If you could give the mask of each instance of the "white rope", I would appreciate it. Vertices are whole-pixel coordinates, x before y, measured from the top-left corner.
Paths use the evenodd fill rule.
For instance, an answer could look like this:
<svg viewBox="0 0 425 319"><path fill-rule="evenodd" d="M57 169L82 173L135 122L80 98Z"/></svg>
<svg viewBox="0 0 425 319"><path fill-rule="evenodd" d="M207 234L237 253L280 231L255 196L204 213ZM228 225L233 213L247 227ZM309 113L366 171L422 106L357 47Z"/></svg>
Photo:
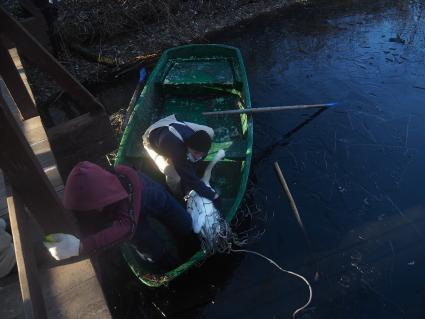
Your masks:
<svg viewBox="0 0 425 319"><path fill-rule="evenodd" d="M301 307L295 310L292 315L292 319L296 317L298 313L302 311L308 307L312 300L313 292L312 293L312 288L309 282L306 278L299 274L288 270L284 269L276 263L276 262L260 253L254 251L242 249L235 249L231 248L232 253L233 252L241 252L250 253L261 257L267 260L281 271L302 279L306 284L308 286L309 294L308 302Z"/></svg>
<svg viewBox="0 0 425 319"><path fill-rule="evenodd" d="M217 210L211 209L205 209L206 203L202 202L204 206L204 212L210 211L205 216L205 222L201 229L199 236L202 249L206 255L211 255L217 253L244 252L253 254L261 257L267 260L281 271L302 279L308 287L309 293L309 297L307 303L293 312L292 317L294 318L302 311L308 307L312 299L312 287L306 278L297 273L284 269L271 259L260 253L254 251L242 249L232 249L232 242L242 244L246 243L247 239L243 240L239 240L238 236L233 232L227 222L219 215ZM194 202L195 206L198 203ZM207 203L211 205L213 203Z"/></svg>

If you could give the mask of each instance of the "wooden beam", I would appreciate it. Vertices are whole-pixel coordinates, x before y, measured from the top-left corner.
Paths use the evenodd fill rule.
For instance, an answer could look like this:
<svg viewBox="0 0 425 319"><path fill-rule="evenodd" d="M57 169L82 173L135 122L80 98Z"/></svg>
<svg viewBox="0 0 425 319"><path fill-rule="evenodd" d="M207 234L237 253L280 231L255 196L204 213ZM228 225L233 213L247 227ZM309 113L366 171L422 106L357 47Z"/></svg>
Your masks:
<svg viewBox="0 0 425 319"><path fill-rule="evenodd" d="M18 0L21 7L25 10L31 14L31 16L20 21L25 28L30 31L30 32L42 45L46 46L50 46L49 29L46 19L39 7L35 5L33 0ZM40 4L42 7L50 5L48 1L43 1L48 3L46 4Z"/></svg>
<svg viewBox="0 0 425 319"><path fill-rule="evenodd" d="M60 232L75 233L75 227L65 212L64 208L53 187L42 169L16 121L2 96L0 96L0 166L13 188L20 196L30 210L33 216L45 232L49 233Z"/></svg>
<svg viewBox="0 0 425 319"><path fill-rule="evenodd" d="M0 6L0 32L6 36L10 40L14 42L22 54L35 65L37 66L54 79L60 86L66 92L82 106L86 108L88 112L93 113L104 111L103 105L83 86L41 45L19 22L10 15Z"/></svg>
<svg viewBox="0 0 425 319"><path fill-rule="evenodd" d="M102 155L112 151L118 147L117 139L111 127L108 115L105 112L94 116L87 113L70 120L60 125L53 127L47 131L48 138L53 152L58 160L58 167L63 180L65 180L73 166L80 161L85 160L96 160Z"/></svg>
<svg viewBox="0 0 425 319"><path fill-rule="evenodd" d="M110 319L112 318L108 308L102 288L98 280L90 259L85 259L68 263L61 263L50 268L46 271L40 268L40 280L44 289L43 290L48 317L56 319L80 318L89 319Z"/></svg>
<svg viewBox="0 0 425 319"><path fill-rule="evenodd" d="M28 217L23 204L18 195L12 191L11 187L6 182L7 197L7 201L15 251L17 265L25 318L33 318L38 319L47 318L46 309L40 284L38 277L38 271L33 252L32 242L28 236Z"/></svg>
<svg viewBox="0 0 425 319"><path fill-rule="evenodd" d="M100 318L110 319L111 315L107 306L104 295L90 260L88 259L56 263L50 267L43 266L37 267L33 244L34 238L30 234L31 221L30 217L26 212L21 199L9 186L7 190L7 198L19 277L19 281L22 299L22 310L12 309L1 309L0 314L5 313L10 317L12 310L14 317L21 317L38 319L49 318L61 319L72 318L85 318L89 319ZM5 307L5 301L0 299L0 307ZM11 288L8 293L14 292Z"/></svg>
<svg viewBox="0 0 425 319"><path fill-rule="evenodd" d="M38 115L35 105L30 95L27 90L23 81L6 47L5 47L0 40L0 74L8 85L11 94L14 98L16 102L19 107L19 110L23 119L27 119Z"/></svg>

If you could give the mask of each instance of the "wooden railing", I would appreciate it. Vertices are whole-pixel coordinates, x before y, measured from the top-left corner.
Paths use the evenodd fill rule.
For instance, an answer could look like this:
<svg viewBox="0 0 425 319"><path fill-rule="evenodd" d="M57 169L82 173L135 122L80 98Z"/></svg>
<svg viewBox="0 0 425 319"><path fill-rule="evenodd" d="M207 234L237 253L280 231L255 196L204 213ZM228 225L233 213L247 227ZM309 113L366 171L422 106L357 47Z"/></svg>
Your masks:
<svg viewBox="0 0 425 319"><path fill-rule="evenodd" d="M89 259L67 263L39 271L33 255L33 238L29 239L28 218L34 219L44 234L57 232L76 233L76 228L70 216L66 213L61 201L41 165L22 130L25 125L21 120L31 121L39 119L34 101L23 82L9 51L1 42L5 38L16 45L20 53L59 83L63 90L76 101L86 107L88 113L76 118L60 127L53 127L51 135L47 131L53 152L57 141L57 153L66 161L61 172L64 180L71 166L76 162L94 155L99 156L116 148L117 144L108 117L102 105L26 30L0 6L0 86L3 85L2 76L8 88L0 90L0 168L7 181L7 202L14 241L25 318L59 318L78 317L97 318L100 312L102 318L111 318L104 297ZM17 117L12 114L10 104L19 110ZM76 294L77 290L85 293Z"/></svg>

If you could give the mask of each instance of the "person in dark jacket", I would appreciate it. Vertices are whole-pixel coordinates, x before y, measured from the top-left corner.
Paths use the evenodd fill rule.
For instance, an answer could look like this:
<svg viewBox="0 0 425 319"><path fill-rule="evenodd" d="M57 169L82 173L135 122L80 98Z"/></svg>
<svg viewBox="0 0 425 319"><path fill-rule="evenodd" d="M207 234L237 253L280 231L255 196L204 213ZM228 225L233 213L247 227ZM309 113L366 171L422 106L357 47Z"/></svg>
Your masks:
<svg viewBox="0 0 425 319"><path fill-rule="evenodd" d="M203 159L208 154L214 135L213 129L207 126L188 122L178 122L174 114L158 121L150 126L146 131L143 137L144 148L155 163L158 168L166 177L166 181L172 192L177 196L194 189L201 196L212 200L216 207L219 208L220 204L219 194L205 185L197 175L195 169L195 163Z"/></svg>
<svg viewBox="0 0 425 319"><path fill-rule="evenodd" d="M86 161L77 164L72 170L66 182L64 196L64 205L66 209L73 211L81 223L83 236L79 238L69 234L54 234L47 236L48 241L44 244L55 259L60 260L82 254L93 255L101 251L126 241L132 244L142 258L166 267L173 267L179 262L178 258L169 254L161 240L149 226L148 217L156 219L166 226L175 238L177 243L181 244L193 234L191 217L187 211L160 185L142 173L128 166L122 165L116 166L113 171L108 171L93 163Z"/></svg>
<svg viewBox="0 0 425 319"><path fill-rule="evenodd" d="M12 236L6 231L7 225L6 221L2 218L0 218L0 278L7 276L12 270L16 264L15 252L12 240Z"/></svg>

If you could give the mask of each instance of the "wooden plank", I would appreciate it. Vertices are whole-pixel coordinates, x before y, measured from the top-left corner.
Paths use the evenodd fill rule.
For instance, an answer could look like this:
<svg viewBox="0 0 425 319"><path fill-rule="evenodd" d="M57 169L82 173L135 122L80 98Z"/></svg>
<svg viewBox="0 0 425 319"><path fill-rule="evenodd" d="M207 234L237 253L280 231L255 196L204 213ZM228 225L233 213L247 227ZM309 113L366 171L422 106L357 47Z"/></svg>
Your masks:
<svg viewBox="0 0 425 319"><path fill-rule="evenodd" d="M17 194L13 192L7 184L7 201L13 237L20 285L23 303L23 308L26 318L47 318L47 313L45 308L43 296L38 278L37 265L36 265L33 253L32 241L27 237L28 233L27 226L28 216L27 216L22 202Z"/></svg>
<svg viewBox="0 0 425 319"><path fill-rule="evenodd" d="M0 217L7 217L8 214L7 203L5 194L1 195L0 196ZM64 189L63 184L61 187L55 188L55 190L60 199L63 199Z"/></svg>
<svg viewBox="0 0 425 319"><path fill-rule="evenodd" d="M51 76L54 80L82 106L87 108L91 115L98 115L97 117L84 115L53 128L51 133L48 134L51 142L53 152L60 160L60 172L62 177L65 178L74 165L81 160L95 160L99 155L108 153L116 149L118 145L116 138L113 133L109 118L105 112L103 107L91 94L67 72L65 68L48 53L18 22L0 7L0 31L10 39L12 38L22 53L29 59ZM33 136L35 140L38 140L37 134L42 134L41 128L28 136ZM32 144L32 140L28 140Z"/></svg>
<svg viewBox="0 0 425 319"><path fill-rule="evenodd" d="M10 15L0 6L0 31L11 40L15 43L20 52L25 55L25 57L53 78L61 87L61 88L76 100L80 106L85 107L89 112L94 113L104 111L103 105L99 103L95 97L70 74L47 50L43 48L33 36L15 19Z"/></svg>
<svg viewBox="0 0 425 319"><path fill-rule="evenodd" d="M4 169L12 184L22 196L34 217L46 232L74 232L73 223L65 216L63 207L59 198L63 198L63 183L56 166L54 157L51 152L49 142L39 117L22 122L19 112L11 113L10 108L17 109L7 89L3 84L0 99L0 140L2 147L0 151L0 166ZM41 270L40 276L47 306L47 314L40 288L37 270L31 256L31 240L27 238L25 215L22 203L15 193L13 198L9 192L7 201L11 215L13 231L18 258L18 264L23 303L19 310L24 312L26 318L83 318L111 318L104 296L90 261L86 260ZM83 101L85 105L93 103L90 110L94 113L104 108L74 79L77 88L70 88L79 90L77 100ZM100 127L113 135L108 118L100 119L104 124L99 125L99 117L94 120L90 118L89 122ZM42 59L47 54L35 46L35 53L26 51L31 55L35 55L38 63L48 67L48 63ZM58 74L64 78L57 79L59 83L69 85L69 77L54 65L52 74ZM3 10L0 6L0 31L7 32L12 30L4 29ZM0 171L0 215L2 212L2 183L3 176ZM16 302L16 285L10 285L11 290L6 296L14 296ZM23 49L32 47L31 39L24 39ZM66 134L73 135L72 128L68 124ZM95 139L100 148L109 145ZM22 313L18 311L13 313L13 318L21 317ZM5 309L4 299L2 299L0 308ZM8 314L15 309L7 308ZM17 38L23 40L18 31ZM11 34L15 37L13 29Z"/></svg>
<svg viewBox="0 0 425 319"><path fill-rule="evenodd" d="M41 280L43 283L43 289L49 318L53 318L57 319L64 318L111 318L103 293L98 281L92 265L89 258L81 261L53 267L45 271L41 272Z"/></svg>
<svg viewBox="0 0 425 319"><path fill-rule="evenodd" d="M63 232L72 233L75 231L75 227L69 218L65 213L63 206L37 160L17 123L14 119L4 99L0 96L0 136L2 148L0 150L0 166L7 175L13 188L21 197L32 213L35 219L46 232Z"/></svg>
<svg viewBox="0 0 425 319"><path fill-rule="evenodd" d="M25 136L27 138L27 142L31 145L37 144L44 141L47 141L47 137L44 128L41 124L40 117L36 117L32 119L37 121L39 125L39 126L32 129L27 129L21 125L20 124L22 132Z"/></svg>
<svg viewBox="0 0 425 319"><path fill-rule="evenodd" d="M50 145L47 139L44 139L44 140L31 144L30 145L40 164L43 168L44 169L50 169L50 167L55 165L55 159L51 151L50 146Z"/></svg>
<svg viewBox="0 0 425 319"><path fill-rule="evenodd" d="M28 81L21 59L19 55L16 47L11 47L13 48L8 49L10 55L16 68L19 73L22 80L26 88L29 95L30 95L31 99L35 105L35 99L31 88Z"/></svg>
<svg viewBox="0 0 425 319"><path fill-rule="evenodd" d="M29 236L28 224L29 220L22 203L18 196L11 191L9 186L7 200L9 207L11 223L17 260L22 300L22 305L17 301L16 285L10 285L8 292L14 299L1 300L1 308L7 308L8 312L3 318L8 318L10 314L14 314L11 318L15 318L21 315L20 310L24 313L26 318L111 318L103 293L90 260L87 259L54 266L50 268L43 268L38 271L33 254L33 241Z"/></svg>
<svg viewBox="0 0 425 319"><path fill-rule="evenodd" d="M12 95L18 104L19 106L19 110L23 118L27 119L38 115L34 102L28 92L19 72L18 71L7 49L0 43L0 61L2 61L0 64L0 73L6 83L7 83Z"/></svg>
<svg viewBox="0 0 425 319"><path fill-rule="evenodd" d="M41 123L40 117L36 117L34 118L28 119L19 123L25 135L26 134L30 132L30 131L40 129L38 128L43 128L42 121ZM17 104L11 105L9 103L9 107L12 108ZM43 137L45 138L47 137L44 133Z"/></svg>
<svg viewBox="0 0 425 319"><path fill-rule="evenodd" d="M86 259L78 262L46 268L39 268L39 280L43 294L44 301L48 318L83 318L88 319L107 318L112 318L105 301L104 296L92 266L90 260ZM0 289L0 318L5 319L19 319L24 318L22 299L18 280Z"/></svg>
<svg viewBox="0 0 425 319"><path fill-rule="evenodd" d="M20 115L18 115L17 107L6 86L3 80L0 77L0 86L2 95L5 100L8 107L15 116L15 120L20 124L21 129L26 138L29 142L32 149L44 171L56 192L63 192L63 182L57 168L55 159L50 149L50 145L43 127L39 116L26 120L22 122ZM5 195L6 194L3 182L3 176L0 169L0 216L7 215L7 207Z"/></svg>
<svg viewBox="0 0 425 319"><path fill-rule="evenodd" d="M48 167L44 168L44 171L53 187L56 192L63 191L64 187L61 176L60 175L56 166L50 166L52 167ZM0 169L0 178L1 176L0 183L0 197L4 197L6 194L5 188L3 183L2 182L3 174Z"/></svg>
<svg viewBox="0 0 425 319"><path fill-rule="evenodd" d="M48 22L45 17L43 13L40 9L43 7L48 10L47 14L52 15L49 9L44 5L42 5L40 0L18 0L19 4L24 10L26 14L26 17L20 17L19 21L40 43L46 47L50 46L50 42ZM9 49L15 46L10 40L4 38L4 45ZM36 5L34 7L33 1Z"/></svg>
<svg viewBox="0 0 425 319"><path fill-rule="evenodd" d="M39 117L36 117L22 122L21 127L26 137L31 143L31 148L36 156L38 161L39 162L56 192L60 192L63 191L63 182L56 165L56 162L52 152L45 132ZM1 169L0 172L0 216L7 215L7 208L5 194L5 189L3 183Z"/></svg>
<svg viewBox="0 0 425 319"><path fill-rule="evenodd" d="M62 177L65 178L76 163L83 160L96 160L101 155L110 152L118 147L117 140L110 126L109 117L104 113L94 116L87 113L63 124L49 129L47 133L51 146L56 158L60 160L59 165L59 169Z"/></svg>
<svg viewBox="0 0 425 319"><path fill-rule="evenodd" d="M46 20L43 15L43 14L37 6L41 5L41 0L34 1L24 0L19 0L20 5L27 11L31 13L31 17L23 19L21 22L24 27L31 32L31 33L39 42L45 46L50 45L50 39L48 35L49 29ZM48 0L46 5L47 6L49 5ZM38 5L36 6L33 4L35 3Z"/></svg>
<svg viewBox="0 0 425 319"><path fill-rule="evenodd" d="M0 75L0 93L3 97L5 100L7 105L14 105L14 106L11 110L15 119L18 123L22 122L23 119L20 113L18 108L17 108L15 103L4 81Z"/></svg>

